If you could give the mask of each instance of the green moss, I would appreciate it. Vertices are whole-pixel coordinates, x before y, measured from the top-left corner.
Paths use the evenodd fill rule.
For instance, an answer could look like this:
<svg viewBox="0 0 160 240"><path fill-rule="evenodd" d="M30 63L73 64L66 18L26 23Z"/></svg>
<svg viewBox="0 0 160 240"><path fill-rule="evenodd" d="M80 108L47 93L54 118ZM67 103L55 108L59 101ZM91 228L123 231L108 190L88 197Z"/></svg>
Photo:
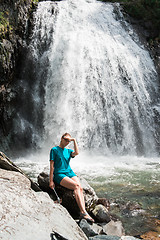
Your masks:
<svg viewBox="0 0 160 240"><path fill-rule="evenodd" d="M9 34L15 31L17 27L15 18L17 17L13 16L11 12L9 7L5 9L5 12L4 9L0 9L0 40L2 40L4 38L8 38ZM32 14L32 13L35 9L39 1L40 0L31 0L30 3L31 3L29 8L28 11L28 18L30 18ZM22 0L18 3L21 5L25 4L29 1L25 0Z"/></svg>
<svg viewBox="0 0 160 240"><path fill-rule="evenodd" d="M5 12L0 11L0 39L4 38L9 31L11 32L13 28L11 24L9 22L9 15L8 11L3 11Z"/></svg>
<svg viewBox="0 0 160 240"><path fill-rule="evenodd" d="M33 5L37 5L39 1L40 0L32 0L32 3Z"/></svg>
<svg viewBox="0 0 160 240"><path fill-rule="evenodd" d="M7 27L8 24L9 26L8 13L9 12L0 12L0 29L3 29Z"/></svg>

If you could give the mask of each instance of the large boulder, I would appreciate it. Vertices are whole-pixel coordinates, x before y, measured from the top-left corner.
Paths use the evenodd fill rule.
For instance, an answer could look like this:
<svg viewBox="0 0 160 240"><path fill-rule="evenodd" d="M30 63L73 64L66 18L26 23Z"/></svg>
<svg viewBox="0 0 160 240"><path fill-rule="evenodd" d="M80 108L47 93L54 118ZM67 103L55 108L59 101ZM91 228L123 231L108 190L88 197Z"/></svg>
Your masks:
<svg viewBox="0 0 160 240"><path fill-rule="evenodd" d="M126 234L125 233L123 226L122 227L122 222L120 221L115 221L111 220L109 223L102 225L103 227L103 233L107 234L108 235L118 236L120 237Z"/></svg>
<svg viewBox="0 0 160 240"><path fill-rule="evenodd" d="M31 188L35 191L41 191L41 190L37 184L38 183L33 182L21 169L17 166L2 152L0 152L0 168L3 169L13 171L18 172L22 174L27 178L30 180L31 184Z"/></svg>
<svg viewBox="0 0 160 240"><path fill-rule="evenodd" d="M63 187L59 185L56 185L55 189L59 197L60 197L62 201L62 205L69 211L71 215L75 218L79 217L79 209L76 202L73 191ZM86 207L86 211L91 212L98 200L98 198L94 190L93 189L87 182L84 178L80 176L79 178L82 186L85 200ZM48 192L49 194L53 200L56 200L56 196L53 190L49 188L49 177L48 173L43 172L39 174L38 179L38 183L41 189L44 191Z"/></svg>
<svg viewBox="0 0 160 240"><path fill-rule="evenodd" d="M0 168L0 187L1 191L0 196L0 217L1 221L0 228L0 239L6 240L10 239L21 240L29 240L33 239L42 240L49 240L50 238L60 240L60 239L77 240L87 240L86 235L82 231L77 224L72 218L64 207L59 204L55 204L48 195L47 193L41 192L36 192L31 189L30 184L31 186L30 180L20 173L19 172L7 171Z"/></svg>

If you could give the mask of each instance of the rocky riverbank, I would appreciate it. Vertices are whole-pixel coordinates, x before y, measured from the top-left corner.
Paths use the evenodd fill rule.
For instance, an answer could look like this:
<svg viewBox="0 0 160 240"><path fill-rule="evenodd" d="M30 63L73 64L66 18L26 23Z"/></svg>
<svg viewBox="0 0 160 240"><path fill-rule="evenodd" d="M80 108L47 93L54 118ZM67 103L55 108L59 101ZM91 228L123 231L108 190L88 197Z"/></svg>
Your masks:
<svg viewBox="0 0 160 240"><path fill-rule="evenodd" d="M56 240L65 239L63 240L88 239L92 240L96 239L117 240L130 240L139 239L131 236L125 236L125 231L120 220L117 219L116 215L111 214L109 203L108 199L99 199L94 191L85 180L81 178L81 182L84 192L86 207L89 213L94 217L95 223L91 225L87 221L83 219L80 221L78 217L79 213L72 191L66 189L59 186L55 187L59 196L62 200L62 204L58 204L54 192L48 188L48 173L41 173L38 177L38 184L33 182L29 177L24 174L22 170L13 163L2 153L0 153L0 182L1 186L0 211L1 226L0 227L0 239L6 240L11 239L18 240L23 238L25 240L37 239L42 240L49 239ZM158 239L158 235L152 239ZM145 234L143 239L150 239L152 238L145 238Z"/></svg>

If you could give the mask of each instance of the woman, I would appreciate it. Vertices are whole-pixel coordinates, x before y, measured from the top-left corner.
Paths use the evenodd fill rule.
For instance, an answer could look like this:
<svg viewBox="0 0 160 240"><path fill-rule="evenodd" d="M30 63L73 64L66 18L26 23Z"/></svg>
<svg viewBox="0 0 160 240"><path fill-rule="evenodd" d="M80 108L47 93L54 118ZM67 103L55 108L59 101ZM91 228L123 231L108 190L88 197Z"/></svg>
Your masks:
<svg viewBox="0 0 160 240"><path fill-rule="evenodd" d="M74 172L72 170L70 166L70 159L75 157L75 156L79 154L78 146L75 138L72 138L70 134L69 133L65 133L61 138L61 140L59 146L53 147L50 152L50 182L49 186L53 189L55 186L55 182L59 184L64 187L65 187L74 191L76 201L80 210L80 217L85 219L88 221L93 223L94 221L85 210L85 203L83 194L83 190L81 186L78 178ZM72 140L74 144L74 151L70 149L65 148Z"/></svg>

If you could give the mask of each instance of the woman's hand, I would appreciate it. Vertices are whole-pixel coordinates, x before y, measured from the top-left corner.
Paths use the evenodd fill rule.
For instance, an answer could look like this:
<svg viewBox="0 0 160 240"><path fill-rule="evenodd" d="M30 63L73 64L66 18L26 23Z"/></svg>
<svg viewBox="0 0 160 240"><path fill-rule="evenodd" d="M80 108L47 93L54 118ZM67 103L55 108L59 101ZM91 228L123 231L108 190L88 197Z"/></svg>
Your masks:
<svg viewBox="0 0 160 240"><path fill-rule="evenodd" d="M52 180L49 185L49 186L51 189L55 188L55 184Z"/></svg>
<svg viewBox="0 0 160 240"><path fill-rule="evenodd" d="M67 136L62 137L67 141L72 142L70 141L75 141L75 139L70 137L70 136L67 135Z"/></svg>
<svg viewBox="0 0 160 240"><path fill-rule="evenodd" d="M69 142L73 141L74 145L74 152L72 152L72 157L73 157L79 154L78 146L75 138L70 137L72 136L67 135L62 138L69 143Z"/></svg>

